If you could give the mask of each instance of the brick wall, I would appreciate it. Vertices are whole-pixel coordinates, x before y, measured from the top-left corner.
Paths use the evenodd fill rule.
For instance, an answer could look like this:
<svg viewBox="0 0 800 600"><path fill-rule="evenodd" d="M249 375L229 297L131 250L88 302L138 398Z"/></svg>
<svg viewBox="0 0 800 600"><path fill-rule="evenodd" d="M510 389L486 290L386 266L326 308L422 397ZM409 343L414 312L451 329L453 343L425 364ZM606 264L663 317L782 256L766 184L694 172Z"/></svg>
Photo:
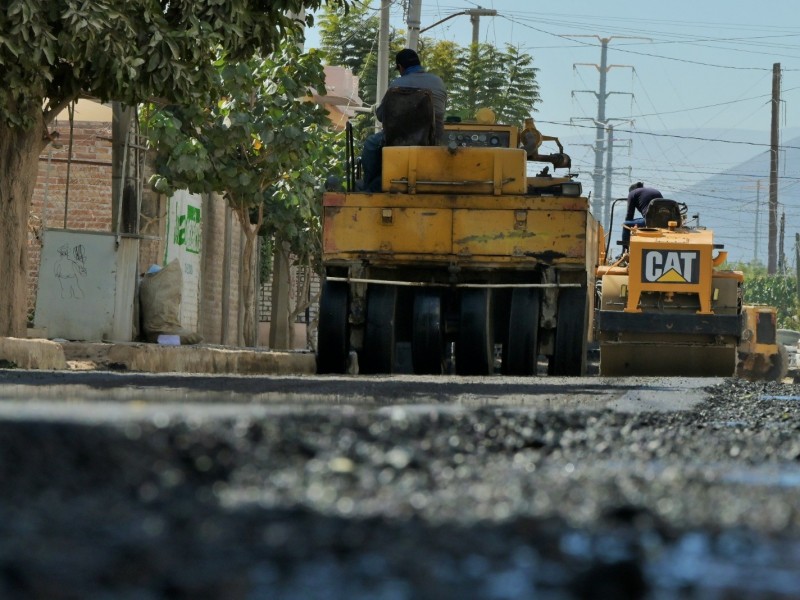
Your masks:
<svg viewBox="0 0 800 600"><path fill-rule="evenodd" d="M69 167L69 189L67 198L67 179L69 143L69 121L60 119L53 128L59 131L62 148L48 147L39 159L39 170L32 202L28 246L29 251L28 312L34 311L41 250L41 239L44 228L64 228L65 204L67 216L66 229L101 231L111 231L111 143L103 138L111 138L111 124L106 122L75 121L73 129L72 163Z"/></svg>
<svg viewBox="0 0 800 600"><path fill-rule="evenodd" d="M203 239L199 332L207 343L238 345L243 343L237 330L239 306L238 280L243 243L241 229L235 217L232 219L230 237L230 287L228 291L228 313L222 316L224 276L226 202L221 196L213 195L205 198L202 215ZM67 210L67 229L112 232L112 211L111 122L76 121L73 127L72 161L70 168ZM64 228L65 200L67 189L67 162L70 136L68 120L59 120L53 128L59 131L62 148L49 147L40 157L38 175L31 207L28 246L29 255L28 304L29 315L35 308L43 232L45 228L56 229ZM150 190L145 183L143 193L140 217L140 245L138 272L143 273L153 264L162 264L164 257L164 237L166 229L167 198ZM224 317L226 336L222 338Z"/></svg>

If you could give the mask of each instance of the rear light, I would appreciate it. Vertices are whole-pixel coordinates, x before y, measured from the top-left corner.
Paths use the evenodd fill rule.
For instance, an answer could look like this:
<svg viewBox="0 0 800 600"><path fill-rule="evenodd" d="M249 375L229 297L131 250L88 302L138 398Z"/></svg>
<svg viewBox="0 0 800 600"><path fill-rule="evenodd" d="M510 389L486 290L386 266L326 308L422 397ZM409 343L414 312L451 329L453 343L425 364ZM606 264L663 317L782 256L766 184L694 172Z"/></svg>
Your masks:
<svg viewBox="0 0 800 600"><path fill-rule="evenodd" d="M580 197L582 194L582 184L579 182L569 182L561 184L561 195L569 197Z"/></svg>

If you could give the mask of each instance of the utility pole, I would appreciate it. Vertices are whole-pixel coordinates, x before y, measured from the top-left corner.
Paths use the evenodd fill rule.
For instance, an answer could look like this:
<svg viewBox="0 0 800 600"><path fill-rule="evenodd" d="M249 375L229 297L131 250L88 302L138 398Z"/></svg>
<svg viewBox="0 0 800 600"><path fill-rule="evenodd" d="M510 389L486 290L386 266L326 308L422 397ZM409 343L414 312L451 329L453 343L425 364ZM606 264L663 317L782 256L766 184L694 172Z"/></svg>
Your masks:
<svg viewBox="0 0 800 600"><path fill-rule="evenodd" d="M796 270L797 292L797 296L800 301L800 233L796 233L795 238L795 252Z"/></svg>
<svg viewBox="0 0 800 600"><path fill-rule="evenodd" d="M773 63L771 131L770 158L769 207L768 267L768 274L775 274L777 263L777 217L778 195L778 160L779 130L780 94L780 63Z"/></svg>
<svg viewBox="0 0 800 600"><path fill-rule="evenodd" d="M419 34L421 33L420 26L421 4L422 0L409 0L407 17L408 39L408 48L416 51L418 47ZM384 4L391 4L391 1L382 0Z"/></svg>
<svg viewBox="0 0 800 600"><path fill-rule="evenodd" d="M606 117L606 101L611 94L622 94L633 95L622 92L607 92L607 74L613 67L625 67L633 69L631 65L608 64L607 60L608 46L609 42L614 39L651 39L632 36L614 36L606 38L602 38L596 35L568 35L567 37L593 37L601 41L601 64L587 63L576 63L572 67L583 66L593 66L599 71L599 91L585 90L573 91L572 95L582 92L592 93L597 98L598 104L597 118L593 119L596 127L595 144L595 165L593 173L593 202L592 211L596 216L603 212L603 196L604 180L603 161L606 149L604 145L604 131L610 122Z"/></svg>
<svg viewBox="0 0 800 600"><path fill-rule="evenodd" d="M450 15L436 22L431 25L420 30L419 33L424 32L454 17L462 15L469 15L472 23L472 44L477 44L479 41L479 24L481 16L497 16L497 11L493 9L478 8L465 10ZM409 10L409 18L408 23L409 31L411 31L411 13ZM409 47L416 50L416 46L411 47L411 36L409 36ZM419 2L422 0L410 0L413 2ZM419 39L415 39L414 41L415 45Z"/></svg>
<svg viewBox="0 0 800 600"><path fill-rule="evenodd" d="M376 102L375 106L378 106L386 92L388 86L389 72L389 42L390 20L390 12L391 0L381 0L380 25L379 31L378 58L376 84ZM375 121L375 131L381 131L381 125L376 116ZM415 0L419 2L422 0Z"/></svg>
<svg viewBox="0 0 800 600"><path fill-rule="evenodd" d="M485 9L478 7L475 9L470 9L466 12L470 15L470 19L472 24L472 44L474 45L479 43L479 30L480 16L495 16L498 11L490 9Z"/></svg>

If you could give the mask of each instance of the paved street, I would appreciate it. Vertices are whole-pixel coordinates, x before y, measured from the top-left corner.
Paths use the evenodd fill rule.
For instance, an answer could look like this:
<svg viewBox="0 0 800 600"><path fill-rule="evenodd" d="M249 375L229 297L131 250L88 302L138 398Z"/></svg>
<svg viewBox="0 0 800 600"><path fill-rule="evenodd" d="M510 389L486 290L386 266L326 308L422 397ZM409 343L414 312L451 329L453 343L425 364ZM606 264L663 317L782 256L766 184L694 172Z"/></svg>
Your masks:
<svg viewBox="0 0 800 600"><path fill-rule="evenodd" d="M797 500L800 483L800 387L716 379L521 379L173 376L94 372L79 373L2 370L0 376L0 513L0 596L11 598L258 598L794 598L800 586L800 517Z"/></svg>

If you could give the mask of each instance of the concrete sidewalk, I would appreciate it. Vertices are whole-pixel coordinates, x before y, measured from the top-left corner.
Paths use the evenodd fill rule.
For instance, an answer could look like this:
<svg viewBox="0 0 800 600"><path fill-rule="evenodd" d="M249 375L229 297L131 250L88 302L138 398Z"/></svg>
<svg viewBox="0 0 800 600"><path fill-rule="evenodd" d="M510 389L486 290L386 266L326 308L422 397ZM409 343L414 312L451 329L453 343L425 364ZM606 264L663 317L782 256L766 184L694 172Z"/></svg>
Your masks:
<svg viewBox="0 0 800 600"><path fill-rule="evenodd" d="M0 367L47 370L121 370L152 373L263 374L287 375L294 374L314 374L316 370L315 355L309 351L274 351L266 349L209 345L173 346L133 342L129 343L61 342L44 339L28 339L0 337Z"/></svg>

